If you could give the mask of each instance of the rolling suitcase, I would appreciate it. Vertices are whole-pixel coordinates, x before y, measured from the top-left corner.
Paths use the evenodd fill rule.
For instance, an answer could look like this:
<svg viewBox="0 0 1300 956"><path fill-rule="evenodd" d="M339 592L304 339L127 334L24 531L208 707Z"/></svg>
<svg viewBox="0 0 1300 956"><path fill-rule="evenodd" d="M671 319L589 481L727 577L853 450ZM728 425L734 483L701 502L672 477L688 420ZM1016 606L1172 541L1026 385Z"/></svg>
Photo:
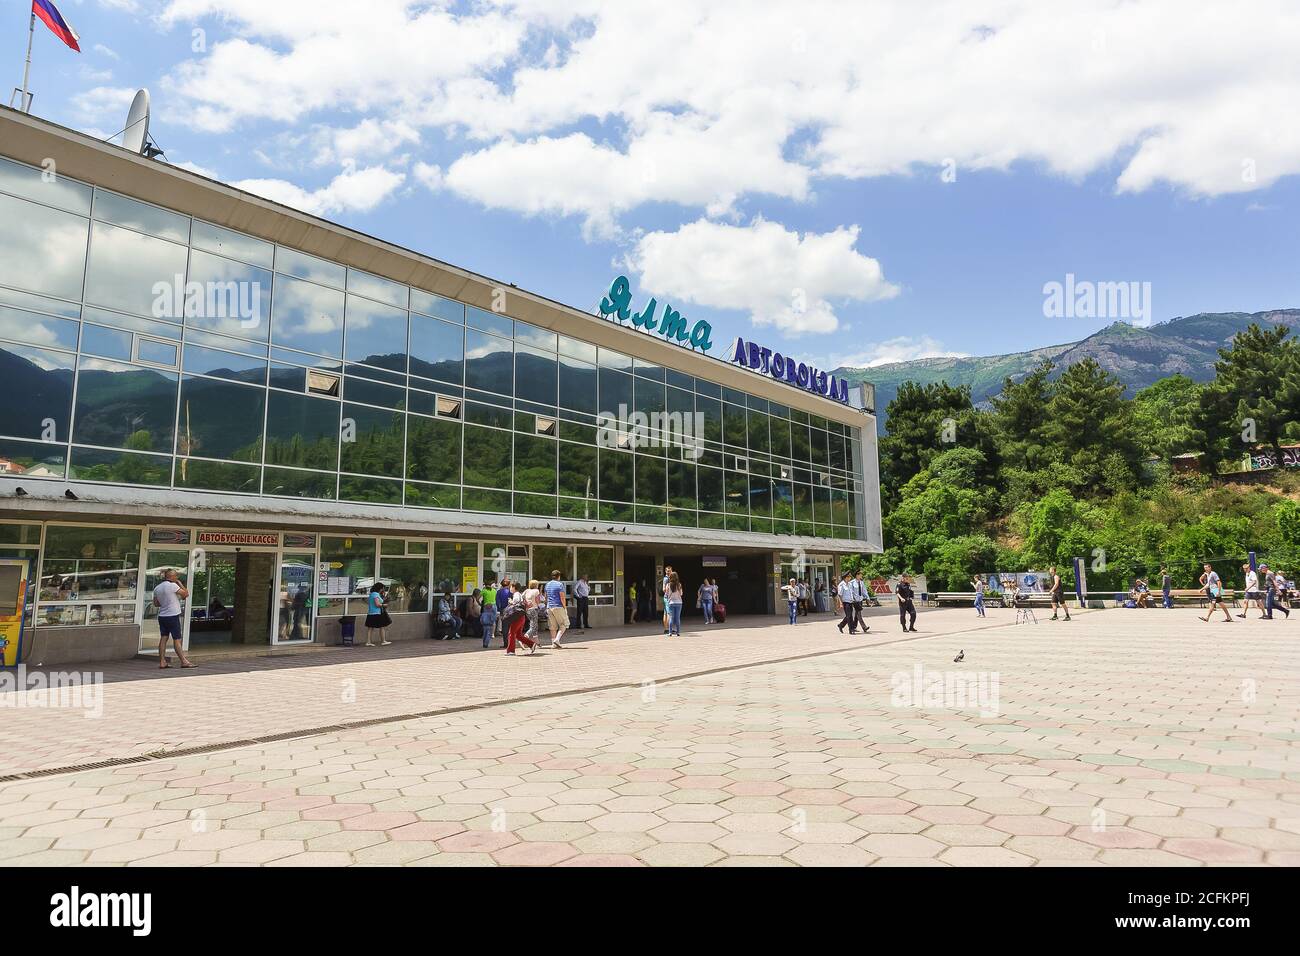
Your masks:
<svg viewBox="0 0 1300 956"><path fill-rule="evenodd" d="M725 604L719 602L714 605L713 612L715 621L721 623L725 623L727 613Z"/></svg>

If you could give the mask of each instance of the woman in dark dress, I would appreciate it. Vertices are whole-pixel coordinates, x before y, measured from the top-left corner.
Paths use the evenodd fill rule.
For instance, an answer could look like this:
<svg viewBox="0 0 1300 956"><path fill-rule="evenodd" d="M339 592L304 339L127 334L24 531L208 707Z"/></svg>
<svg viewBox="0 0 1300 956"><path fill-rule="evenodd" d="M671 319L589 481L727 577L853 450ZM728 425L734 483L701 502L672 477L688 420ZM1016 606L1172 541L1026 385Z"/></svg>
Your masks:
<svg viewBox="0 0 1300 956"><path fill-rule="evenodd" d="M374 646L373 637L377 633L380 646L386 646L392 643L386 639L386 628L392 623L391 618L386 608L386 587L380 582L375 582L371 587L368 597L368 611L365 623L367 629L367 637L366 646Z"/></svg>

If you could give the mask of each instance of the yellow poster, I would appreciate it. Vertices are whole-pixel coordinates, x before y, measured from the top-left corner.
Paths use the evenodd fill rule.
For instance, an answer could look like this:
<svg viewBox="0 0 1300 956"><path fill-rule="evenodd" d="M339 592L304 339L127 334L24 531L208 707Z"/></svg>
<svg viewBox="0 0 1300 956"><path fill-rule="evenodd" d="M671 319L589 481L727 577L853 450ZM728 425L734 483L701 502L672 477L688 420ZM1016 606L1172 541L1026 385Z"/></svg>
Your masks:
<svg viewBox="0 0 1300 956"><path fill-rule="evenodd" d="M477 566L462 566L462 584L461 593L468 594L472 593L478 586L478 570Z"/></svg>
<svg viewBox="0 0 1300 956"><path fill-rule="evenodd" d="M22 645L24 612L27 594L29 561L25 559L0 559L0 665L11 668L19 663Z"/></svg>

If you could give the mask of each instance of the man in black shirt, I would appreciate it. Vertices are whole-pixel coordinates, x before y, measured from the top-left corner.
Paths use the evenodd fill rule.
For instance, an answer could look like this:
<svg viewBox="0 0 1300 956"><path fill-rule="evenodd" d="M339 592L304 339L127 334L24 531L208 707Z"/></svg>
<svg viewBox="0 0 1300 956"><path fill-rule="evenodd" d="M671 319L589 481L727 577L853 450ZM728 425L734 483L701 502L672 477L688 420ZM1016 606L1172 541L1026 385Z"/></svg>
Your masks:
<svg viewBox="0 0 1300 956"><path fill-rule="evenodd" d="M914 593L909 575L903 575L897 588L897 594L900 622L905 632L915 632L916 611L914 604ZM910 615L910 625L908 619Z"/></svg>

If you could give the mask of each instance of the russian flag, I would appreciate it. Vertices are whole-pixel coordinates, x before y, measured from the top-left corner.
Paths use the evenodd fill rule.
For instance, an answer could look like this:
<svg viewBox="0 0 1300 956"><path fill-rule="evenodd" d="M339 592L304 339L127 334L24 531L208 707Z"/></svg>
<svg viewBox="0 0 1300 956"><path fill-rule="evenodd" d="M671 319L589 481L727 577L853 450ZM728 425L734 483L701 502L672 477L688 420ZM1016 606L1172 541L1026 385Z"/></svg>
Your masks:
<svg viewBox="0 0 1300 956"><path fill-rule="evenodd" d="M78 43L79 37L73 28L64 18L51 0L33 0L32 9L33 14L41 19L55 35L74 51L80 52L80 48Z"/></svg>

